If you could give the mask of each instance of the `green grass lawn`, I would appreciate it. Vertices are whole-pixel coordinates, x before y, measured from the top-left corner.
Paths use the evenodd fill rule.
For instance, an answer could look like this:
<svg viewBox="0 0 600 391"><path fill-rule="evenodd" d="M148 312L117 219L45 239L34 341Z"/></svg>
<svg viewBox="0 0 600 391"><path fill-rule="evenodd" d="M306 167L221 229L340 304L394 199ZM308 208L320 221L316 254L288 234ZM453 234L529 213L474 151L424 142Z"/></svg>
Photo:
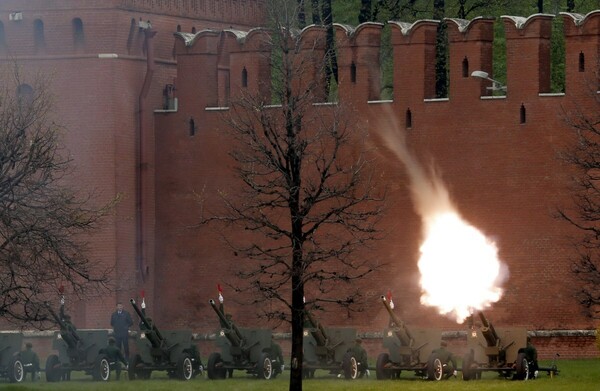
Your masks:
<svg viewBox="0 0 600 391"><path fill-rule="evenodd" d="M468 390L553 391L557 390L596 391L600 389L600 360L566 360L557 362L560 372L558 376L551 378L544 373L537 380L523 381L513 381L500 378L493 372L484 372L481 380L465 382L459 378L438 382L427 381L416 378L412 372L403 372L400 379L380 381L375 380L373 370L370 378L351 381L331 377L326 371L317 371L314 379L304 380L304 390L321 390L325 391L350 390L406 390L410 391L431 390L456 391ZM267 381L258 380L247 376L241 371L236 371L233 379L217 380L208 380L205 375L190 381L168 380L164 373L156 372L149 381L129 381L125 371L120 381L111 380L105 383L95 382L82 374L73 373L73 380L59 383L47 383L42 374L42 381L33 383L28 380L20 385L12 385L6 382L0 383L0 390L22 391L29 390L108 390L126 391L189 390L225 391L233 390L279 391L287 389L289 372L286 371L285 376ZM550 362L540 362L540 366L549 366Z"/></svg>

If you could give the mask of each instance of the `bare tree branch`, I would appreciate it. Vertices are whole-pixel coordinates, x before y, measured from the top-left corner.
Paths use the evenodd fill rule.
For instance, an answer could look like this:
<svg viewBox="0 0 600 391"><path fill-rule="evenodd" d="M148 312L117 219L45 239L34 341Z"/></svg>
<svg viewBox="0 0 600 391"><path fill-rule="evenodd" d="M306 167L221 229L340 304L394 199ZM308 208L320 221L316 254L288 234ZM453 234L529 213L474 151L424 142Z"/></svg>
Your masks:
<svg viewBox="0 0 600 391"><path fill-rule="evenodd" d="M79 196L65 185L66 178L70 173L70 161L61 146L61 127L52 121L52 101L46 79L39 75L29 84L23 83L20 69L16 66L10 70L4 69L0 77L0 259L2 270L0 276L0 314L7 320L36 323L46 318L44 302L63 284L76 294L83 295L90 289L104 289L108 281L108 270L103 270L87 258L82 234L91 231L110 207L97 210L87 206L88 198Z"/></svg>

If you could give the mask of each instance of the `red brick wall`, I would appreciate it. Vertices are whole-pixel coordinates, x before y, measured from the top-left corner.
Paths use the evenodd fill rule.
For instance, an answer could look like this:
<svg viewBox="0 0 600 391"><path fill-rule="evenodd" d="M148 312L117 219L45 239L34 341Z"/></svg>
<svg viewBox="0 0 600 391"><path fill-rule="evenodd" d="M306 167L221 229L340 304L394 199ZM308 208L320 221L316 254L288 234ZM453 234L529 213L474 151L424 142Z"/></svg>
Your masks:
<svg viewBox="0 0 600 391"><path fill-rule="evenodd" d="M368 300L363 312L347 314L333 309L322 315L323 322L332 326L353 325L366 332L383 328L388 318L377 298L391 288L398 313L408 324L458 330L462 327L421 306L416 264L421 224L410 199L404 166L378 145L377 128L392 123L407 134L407 143L424 165L433 160L462 216L498 242L501 258L508 266L511 274L502 300L489 310L489 318L499 325L523 326L529 329L592 329L596 324L584 316L574 296L575 287L570 270L571 247L566 239L574 230L552 217L554 209L570 204L569 182L572 169L557 158L557 152L569 142L570 132L561 113L577 102L592 102L584 92L568 84L565 95L538 95L546 91L548 18L535 18L521 27L507 19L508 95L501 99L481 99L486 86L481 80L462 76L462 60L469 57L469 72L491 66L491 23L484 19L473 22L468 28L451 30L449 99L433 99L431 69L434 23L424 22L392 29L395 61L393 102L368 102L371 96L368 66L372 61L372 43L379 41L380 29L375 26L350 32L339 28L336 34L348 34L351 50L339 50L340 75L350 75L348 68L354 59L357 69L357 83L349 85L349 79L340 78L340 93L340 104L353 104L355 127L370 130L370 142L381 151L376 157L381 179L388 187L387 210L380 227L390 234L377 245L376 259L387 264L384 269L359 283ZM157 120L157 206L157 257L160 261L156 289L162 293L155 307L161 320L208 330L217 324L207 301L216 296L216 283L236 284L231 275L240 260L220 242L215 227L184 229L198 221L201 212L218 210L218 191L235 192L239 184L231 175L224 118L228 110L215 108L222 86L217 76L217 66L228 62L218 50L219 36L206 33L191 41L177 43L179 112L160 116ZM593 65L599 44L586 36L599 34L585 30L567 37L567 59L584 50ZM246 67L249 77L261 73L249 52L245 62L243 49L254 44L250 36L234 51L237 70ZM242 304L243 298L228 296L229 309L244 322L256 324L255 311ZM571 84L593 74L576 74L569 59L567 74ZM184 124L193 117L199 131L191 137ZM406 110L412 112L412 129L403 129ZM240 72L230 72L230 85L239 85ZM537 54L530 56L518 55L526 46ZM521 106L527 110L526 123L520 123ZM192 193L200 193L204 201L202 209ZM477 276L465 271L465 283ZM309 29L303 33L308 37L318 33ZM231 232L232 236L242 237L244 232ZM172 289L175 281L183 289Z"/></svg>
<svg viewBox="0 0 600 391"><path fill-rule="evenodd" d="M66 142L77 169L72 182L94 193L94 201L101 205L120 193L122 200L91 241L92 258L102 265L114 265L115 292L80 303L70 295L67 303L79 328L106 327L116 300L123 301L145 289L152 315L166 328L189 327L200 333L214 330L218 323L208 304L217 283L236 284L231 275L240 259L223 245L215 228L190 229L202 215L197 195L202 195L205 212L218 211L218 190L235 191L240 184L232 177L222 116L227 110L205 110L225 102L227 76L230 86L240 86L241 69L247 68L250 89L256 89L267 79L264 62L257 61L260 33L240 44L227 34L230 57L218 51L220 33L200 32L188 47L181 36L173 38L178 25L182 32L230 26L246 30L262 21L258 8L240 11L243 0L192 2L163 2L147 0L77 1L6 0L0 4L0 17L5 33L4 59L16 59L27 72L51 72L59 121L67 127ZM345 34L346 50L340 50L340 103L353 105L356 128L367 129L373 136L370 140L381 151L377 158L381 179L388 187L388 207L381 226L390 236L377 245L377 258L387 266L360 284L368 300L363 312L347 314L332 310L321 317L330 326L354 325L362 332L378 331L387 324L387 314L377 301L382 292L392 289L397 313L411 326L437 326L453 331L462 328L419 304L417 257L420 238L420 220L414 213L403 166L377 143L378 119L396 117L400 130L407 132L409 146L424 164L434 159L463 217L498 241L501 256L512 272L504 298L487 313L496 325L518 325L533 329L593 329L596 325L580 313L569 268L570 248L565 238L573 231L550 216L557 206L569 204L569 168L555 158L570 134L561 112L577 103L591 105L584 93L587 79L595 79L593 65L579 73L576 58L584 50L587 64L596 64L598 53L596 14L585 23L576 25L568 16L565 22L567 41L566 95L539 96L546 88L548 63L547 42L549 20L539 16L521 27L506 19L508 95L505 99L480 99L486 87L480 80L462 76L461 63L467 55L471 70L491 70L490 21L478 20L465 29L451 28L450 99L433 100L432 64L434 23L426 21L392 29L394 60L394 102L367 103L377 95L373 84L379 74L376 55L381 29L375 25L362 26L355 31L337 28L336 34ZM154 38L157 66L144 110L143 185L144 246L149 274L142 283L136 263L135 147L139 120L138 100L146 69L143 34L135 22L150 20L158 35ZM243 300L226 293L228 309L246 326L258 323L255 309L244 305ZM152 115L151 110L161 107L163 86L176 81L179 112ZM38 17L44 22L46 44L42 53L34 53L33 24ZM85 39L83 48L75 48L72 32L73 17L83 20ZM348 68L354 60L357 67L357 82L350 85ZM23 21L8 21L8 12L22 10ZM406 110L412 112L412 129L403 129ZM98 59L98 53L116 53L118 59ZM527 110L527 123L519 124L521 106ZM196 125L196 135L190 136L190 118Z"/></svg>

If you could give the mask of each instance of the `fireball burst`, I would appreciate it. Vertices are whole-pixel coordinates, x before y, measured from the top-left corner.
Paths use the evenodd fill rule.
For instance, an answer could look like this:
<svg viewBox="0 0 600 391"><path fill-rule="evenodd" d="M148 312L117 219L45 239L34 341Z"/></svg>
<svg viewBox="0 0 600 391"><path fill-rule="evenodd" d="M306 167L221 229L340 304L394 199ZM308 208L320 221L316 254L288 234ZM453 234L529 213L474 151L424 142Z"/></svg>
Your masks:
<svg viewBox="0 0 600 391"><path fill-rule="evenodd" d="M421 255L418 264L421 275L421 287L423 291L421 304L437 307L441 314L454 318L460 324L474 311L484 309L500 299L503 291L501 285L506 277L506 269L499 259L497 246L478 229L464 221L456 211L450 209L446 211L437 211L428 216L423 217L425 239L420 248Z"/></svg>

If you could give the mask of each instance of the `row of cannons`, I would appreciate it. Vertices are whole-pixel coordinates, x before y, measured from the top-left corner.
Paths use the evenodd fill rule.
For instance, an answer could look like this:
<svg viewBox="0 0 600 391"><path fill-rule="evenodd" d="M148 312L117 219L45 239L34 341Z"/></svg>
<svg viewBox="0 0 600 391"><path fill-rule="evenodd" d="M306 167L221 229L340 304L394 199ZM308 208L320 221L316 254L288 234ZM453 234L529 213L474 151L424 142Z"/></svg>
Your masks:
<svg viewBox="0 0 600 391"><path fill-rule="evenodd" d="M192 332L187 330L161 331L132 298L131 303L140 320L140 332L135 339L137 349L127 368L129 380L148 379L153 371L166 371L170 378L189 380L206 370L209 379L224 379L235 370L241 370L260 379L272 379L282 372L283 366L273 355L270 329L238 327L211 299L210 303L219 319L221 329L215 340L220 352L211 353L205 369L202 364L199 353L192 341ZM484 371L493 371L506 378L526 380L532 376L533 368L552 376L559 373L555 363L546 368L539 368L527 358L524 349L527 342L527 331L522 328L494 328L482 312L477 312L482 324L476 324L471 317L467 334L467 352L462 361L462 368L453 368L460 371L464 380L478 380ZM390 316L389 327L384 330L383 345L387 352L378 354L375 369L377 380L397 379L403 371L412 371L418 377L431 380L440 380L449 377L444 361L435 350L441 343L443 331L435 329L419 329L411 331L396 315L383 295L380 299ZM105 349L109 335L107 330L78 330L67 320L49 308L50 313L61 329L54 334L53 348L57 353L47 357L45 368L46 379L51 382L69 380L72 371L82 371L99 381L107 381L116 363L110 361ZM330 374L355 380L364 369L351 349L357 337L357 329L325 327L308 311L305 320L303 378L313 378L316 370L327 370ZM0 333L0 375L14 382L21 382L27 369L19 358L23 333Z"/></svg>

